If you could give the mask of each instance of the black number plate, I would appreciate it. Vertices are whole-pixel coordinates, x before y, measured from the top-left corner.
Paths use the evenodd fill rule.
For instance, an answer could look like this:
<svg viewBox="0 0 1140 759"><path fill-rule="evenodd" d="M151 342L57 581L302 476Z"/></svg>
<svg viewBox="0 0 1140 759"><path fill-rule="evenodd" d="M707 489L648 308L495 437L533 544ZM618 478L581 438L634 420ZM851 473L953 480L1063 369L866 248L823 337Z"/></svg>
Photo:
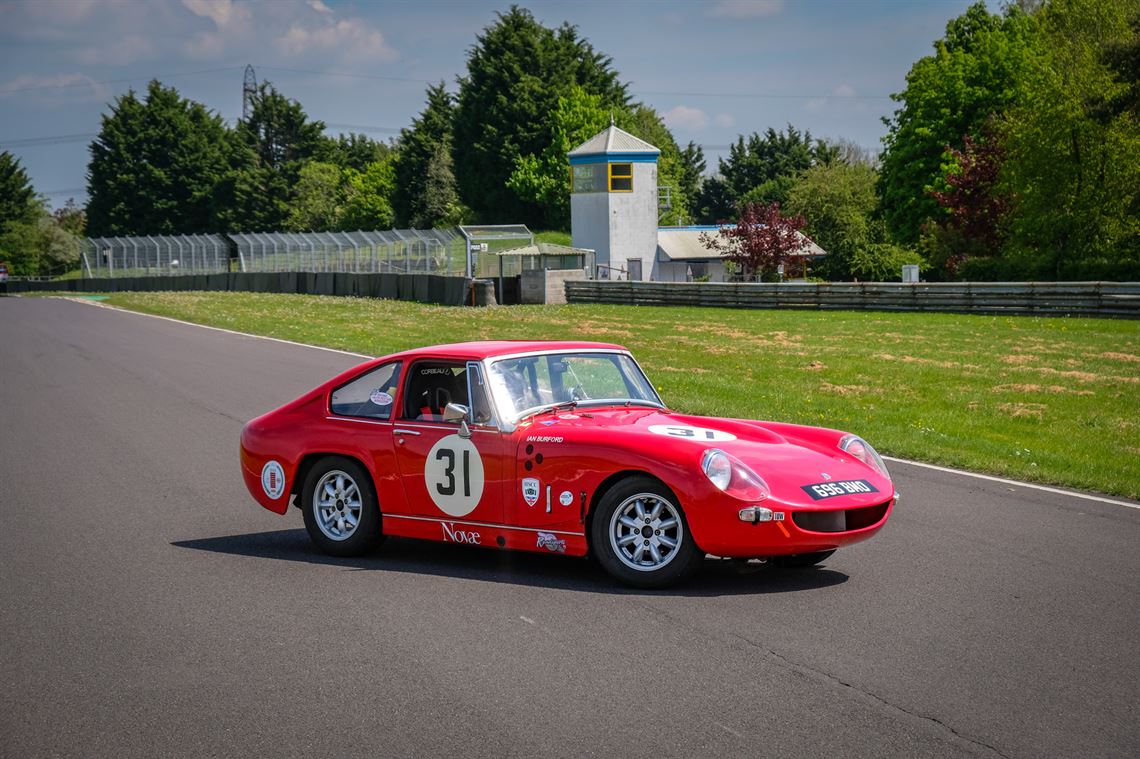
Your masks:
<svg viewBox="0 0 1140 759"><path fill-rule="evenodd" d="M839 496L879 492L877 488L866 480L847 480L845 481L837 481L801 486L804 491L816 501Z"/></svg>

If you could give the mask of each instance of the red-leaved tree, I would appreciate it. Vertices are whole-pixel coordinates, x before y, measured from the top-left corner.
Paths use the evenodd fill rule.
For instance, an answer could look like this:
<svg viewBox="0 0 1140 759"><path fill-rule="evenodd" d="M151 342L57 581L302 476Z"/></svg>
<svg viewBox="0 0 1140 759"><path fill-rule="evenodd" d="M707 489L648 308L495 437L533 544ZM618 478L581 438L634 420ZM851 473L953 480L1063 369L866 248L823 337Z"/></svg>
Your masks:
<svg viewBox="0 0 1140 759"><path fill-rule="evenodd" d="M939 223L944 247L948 248L945 268L952 274L965 258L995 256L1000 253L1004 239L1003 220L1010 207L1009 198L999 194L996 190L1005 152L991 131L987 129L980 140L965 135L962 150L947 148L944 166L943 189L929 191L946 211L946 215Z"/></svg>
<svg viewBox="0 0 1140 759"><path fill-rule="evenodd" d="M739 266L746 278L756 274L773 274L781 264L785 264L796 254L808 246L808 240L799 233L806 223L802 216L785 216L780 213L780 206L778 202L767 204L753 202L743 205L740 210L740 218L735 226L722 226L715 235L703 231L698 239L706 248L719 254Z"/></svg>

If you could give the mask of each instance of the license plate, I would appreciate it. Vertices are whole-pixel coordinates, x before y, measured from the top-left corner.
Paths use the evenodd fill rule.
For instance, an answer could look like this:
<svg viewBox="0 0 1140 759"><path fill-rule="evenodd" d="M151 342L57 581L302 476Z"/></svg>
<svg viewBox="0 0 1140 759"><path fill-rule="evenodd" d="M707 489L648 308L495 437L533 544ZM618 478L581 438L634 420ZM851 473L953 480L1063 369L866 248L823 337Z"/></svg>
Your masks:
<svg viewBox="0 0 1140 759"><path fill-rule="evenodd" d="M837 481L801 486L804 491L814 500L818 501L840 496L879 492L877 488L866 480L848 480L844 481Z"/></svg>

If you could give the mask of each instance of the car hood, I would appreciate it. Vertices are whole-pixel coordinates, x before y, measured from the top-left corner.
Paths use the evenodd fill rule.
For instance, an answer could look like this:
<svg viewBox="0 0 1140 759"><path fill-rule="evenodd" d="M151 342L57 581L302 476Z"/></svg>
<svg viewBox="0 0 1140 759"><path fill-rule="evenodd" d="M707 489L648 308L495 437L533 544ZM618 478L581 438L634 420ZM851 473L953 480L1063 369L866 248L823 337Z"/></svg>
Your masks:
<svg viewBox="0 0 1140 759"><path fill-rule="evenodd" d="M757 421L683 415L664 410L632 406L600 408L581 407L569 412L542 414L527 421L523 438L558 437L569 443L577 441L636 448L641 451L652 451L662 459L698 461L706 449L717 448L737 457L765 479L774 496L782 500L803 501L806 497L804 487L827 482L866 480L877 490L870 496L879 500L892 496L893 489L889 479L837 447L845 433L830 429Z"/></svg>

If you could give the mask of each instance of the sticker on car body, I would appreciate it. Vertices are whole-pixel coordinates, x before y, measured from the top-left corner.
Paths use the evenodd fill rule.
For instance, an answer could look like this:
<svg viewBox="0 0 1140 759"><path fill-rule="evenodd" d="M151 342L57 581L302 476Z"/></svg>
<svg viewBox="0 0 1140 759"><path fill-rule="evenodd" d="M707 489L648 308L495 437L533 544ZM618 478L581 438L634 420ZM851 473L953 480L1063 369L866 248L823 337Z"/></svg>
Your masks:
<svg viewBox="0 0 1140 759"><path fill-rule="evenodd" d="M533 506L538 502L540 491L540 481L536 478L524 478L522 481L522 493L524 500L528 506Z"/></svg>
<svg viewBox="0 0 1140 759"><path fill-rule="evenodd" d="M484 467L478 450L470 440L453 434L444 437L434 444L426 457L424 472L425 482L430 498L440 510L454 518L469 515L478 505L484 489Z"/></svg>
<svg viewBox="0 0 1140 759"><path fill-rule="evenodd" d="M699 441L716 441L720 442L736 440L737 438L734 434L719 430L683 425L652 425L647 428L651 433L678 438Z"/></svg>
<svg viewBox="0 0 1140 759"><path fill-rule="evenodd" d="M817 501L840 496L881 492L867 480L855 480L833 481L801 486L802 490Z"/></svg>
<svg viewBox="0 0 1140 759"><path fill-rule="evenodd" d="M263 467L261 474L261 481L263 490L268 497L273 500L280 498L284 490L285 478L282 466L275 460L270 460Z"/></svg>

